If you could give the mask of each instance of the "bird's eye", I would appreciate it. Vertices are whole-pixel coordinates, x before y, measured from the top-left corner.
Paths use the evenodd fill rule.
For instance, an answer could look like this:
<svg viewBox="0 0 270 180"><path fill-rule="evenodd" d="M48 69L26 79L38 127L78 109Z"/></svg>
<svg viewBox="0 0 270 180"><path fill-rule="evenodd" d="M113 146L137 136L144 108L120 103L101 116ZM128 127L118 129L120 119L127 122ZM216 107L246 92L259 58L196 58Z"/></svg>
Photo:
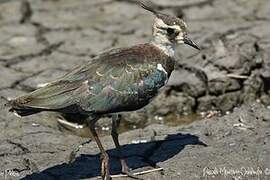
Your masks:
<svg viewBox="0 0 270 180"><path fill-rule="evenodd" d="M168 28L167 31L167 33L169 36L174 34L175 32L175 30L171 28Z"/></svg>

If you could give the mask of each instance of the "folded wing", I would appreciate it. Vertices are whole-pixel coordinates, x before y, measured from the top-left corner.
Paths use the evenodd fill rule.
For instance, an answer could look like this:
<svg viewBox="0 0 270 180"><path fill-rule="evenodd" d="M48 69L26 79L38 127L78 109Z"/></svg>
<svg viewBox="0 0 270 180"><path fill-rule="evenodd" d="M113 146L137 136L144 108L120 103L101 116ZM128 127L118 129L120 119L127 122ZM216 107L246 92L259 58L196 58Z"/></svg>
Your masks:
<svg viewBox="0 0 270 180"><path fill-rule="evenodd" d="M152 54L148 52L155 50L150 46L137 46L127 49L116 49L100 55L87 64L77 68L56 81L51 83L46 86L26 95L10 101L11 111L15 111L22 116L33 114L42 111L57 111L67 113L107 113L126 110L133 110L142 106L146 105L147 101L153 96L151 90L154 94L159 86L163 86L166 79L166 74L156 69L160 59L164 59L156 53Z"/></svg>

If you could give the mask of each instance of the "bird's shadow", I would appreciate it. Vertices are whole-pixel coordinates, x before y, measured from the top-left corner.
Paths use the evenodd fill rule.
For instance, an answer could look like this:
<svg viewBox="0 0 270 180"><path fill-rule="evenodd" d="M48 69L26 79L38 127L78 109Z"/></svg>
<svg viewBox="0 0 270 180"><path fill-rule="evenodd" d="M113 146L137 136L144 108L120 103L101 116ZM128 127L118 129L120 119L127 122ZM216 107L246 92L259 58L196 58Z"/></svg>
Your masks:
<svg viewBox="0 0 270 180"><path fill-rule="evenodd" d="M136 169L145 167L150 165L154 165L160 162L166 161L174 156L180 152L184 149L186 145L200 145L207 146L202 142L201 142L197 136L189 134L173 134L167 136L164 140L154 141L146 143L133 144L123 145L122 147L123 153L127 159L127 163L131 169ZM73 180L89 178L100 176L100 154L90 155L82 154L76 158L74 162L70 164L65 163L48 168L40 172L29 175L21 179L26 180L60 179ZM117 152L114 148L107 151L110 157L110 168L111 174L118 174L121 172L121 168L120 164L118 160Z"/></svg>

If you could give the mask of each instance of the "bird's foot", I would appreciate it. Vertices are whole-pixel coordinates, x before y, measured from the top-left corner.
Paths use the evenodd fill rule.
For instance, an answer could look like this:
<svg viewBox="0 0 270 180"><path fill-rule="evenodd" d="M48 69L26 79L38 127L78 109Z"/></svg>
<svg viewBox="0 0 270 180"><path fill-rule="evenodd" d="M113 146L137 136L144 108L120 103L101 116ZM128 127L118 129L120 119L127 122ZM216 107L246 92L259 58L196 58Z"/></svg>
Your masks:
<svg viewBox="0 0 270 180"><path fill-rule="evenodd" d="M128 166L125 160L123 159L121 159L120 162L121 162L122 170L122 174L126 175L128 177L139 180L143 180L135 175L134 174Z"/></svg>
<svg viewBox="0 0 270 180"><path fill-rule="evenodd" d="M139 175L143 175L155 172L162 171L163 171L163 168L159 167L160 168L156 168L148 169L140 171L132 172L129 174L128 174L124 172L122 174L112 175L110 176L113 178L129 177L136 179L143 180L143 178L136 177Z"/></svg>
<svg viewBox="0 0 270 180"><path fill-rule="evenodd" d="M103 180L111 180L110 172L109 161L109 157L107 153L105 154L101 154L101 176Z"/></svg>
<svg viewBox="0 0 270 180"><path fill-rule="evenodd" d="M122 172L122 174L114 175L110 176L113 178L128 177L139 180L143 180L143 179L138 177L138 175L142 175L150 173L159 171L163 171L163 168L162 168L158 166L153 167L145 169L146 170L137 171L132 172L130 168L128 166L124 160L121 160Z"/></svg>

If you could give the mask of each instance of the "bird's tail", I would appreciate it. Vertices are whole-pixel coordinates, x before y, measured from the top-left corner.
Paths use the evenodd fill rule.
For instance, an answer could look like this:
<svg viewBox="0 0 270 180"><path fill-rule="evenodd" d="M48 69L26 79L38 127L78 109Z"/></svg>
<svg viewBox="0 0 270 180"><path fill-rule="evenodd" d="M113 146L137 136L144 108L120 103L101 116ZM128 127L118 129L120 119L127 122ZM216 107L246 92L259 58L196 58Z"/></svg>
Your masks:
<svg viewBox="0 0 270 180"><path fill-rule="evenodd" d="M77 107L73 107L75 103L75 99L80 95L75 94L78 92L76 90L81 86L80 82L70 83L62 81L51 83L32 92L23 96L11 100L6 104L11 108L8 110L20 116L26 116L38 113L42 111L65 111L70 113L74 111L78 112L77 111Z"/></svg>
<svg viewBox="0 0 270 180"><path fill-rule="evenodd" d="M5 105L5 107L9 108L9 111L14 113L15 115L22 116L26 116L34 114L41 112L41 110L36 108L26 107L22 106L17 99L12 99L14 100L9 100Z"/></svg>
<svg viewBox="0 0 270 180"><path fill-rule="evenodd" d="M28 115L37 113L37 110L33 110L21 108L20 107L16 105L16 101L14 100L9 100L3 97L1 97L1 101L0 106L1 109L9 109L9 111L14 113L15 114L19 116L26 116Z"/></svg>

